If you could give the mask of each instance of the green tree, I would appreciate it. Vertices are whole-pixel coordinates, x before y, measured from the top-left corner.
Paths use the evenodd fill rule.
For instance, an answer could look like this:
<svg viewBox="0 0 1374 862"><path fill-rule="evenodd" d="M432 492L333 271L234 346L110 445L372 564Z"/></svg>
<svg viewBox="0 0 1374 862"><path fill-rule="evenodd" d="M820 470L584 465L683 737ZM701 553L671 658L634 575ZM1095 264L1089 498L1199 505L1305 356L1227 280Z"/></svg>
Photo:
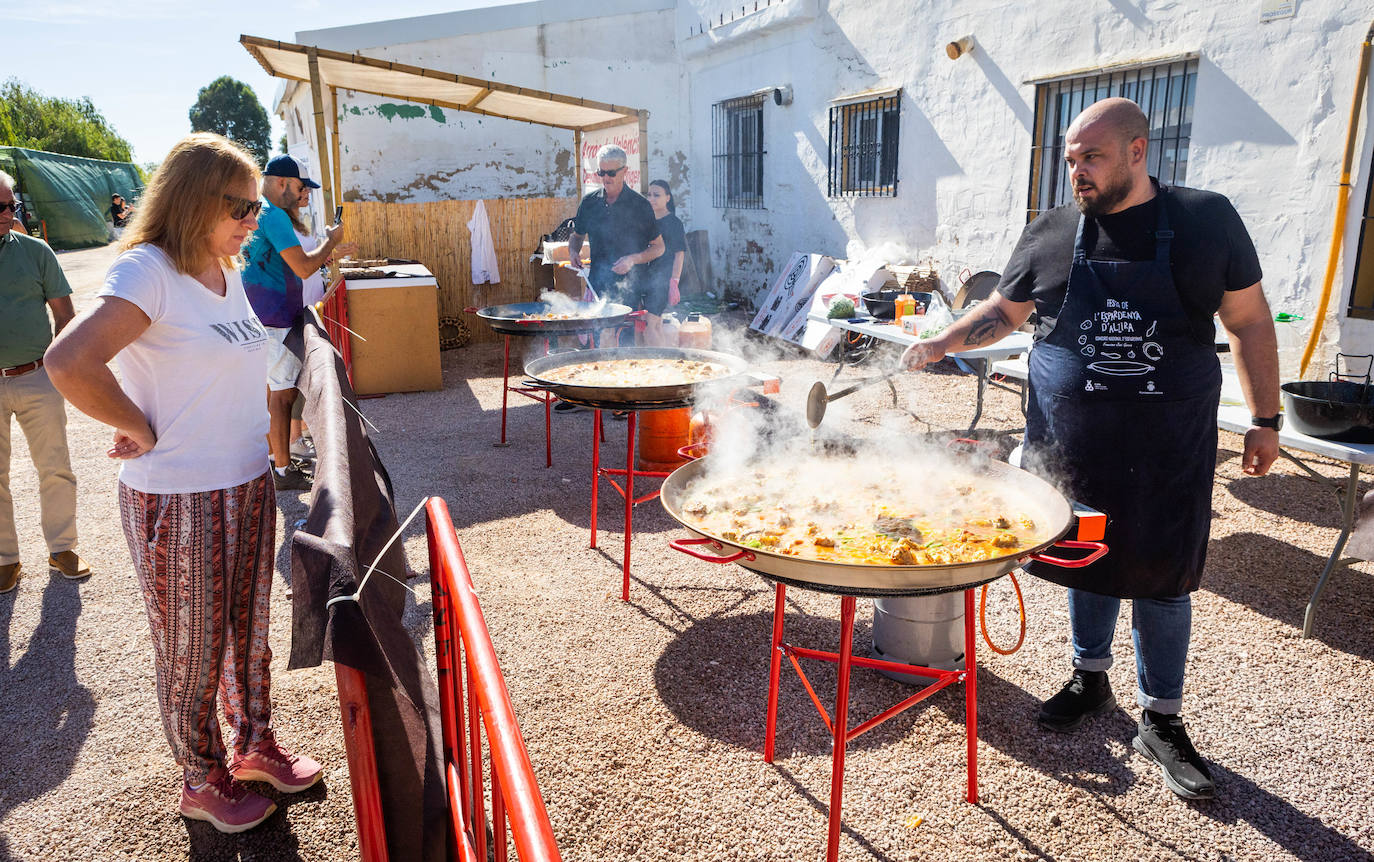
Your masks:
<svg viewBox="0 0 1374 862"><path fill-rule="evenodd" d="M0 145L21 147L69 155L125 162L132 161L132 149L128 141L118 135L88 97L64 99L45 96L12 77L0 86Z"/></svg>
<svg viewBox="0 0 1374 862"><path fill-rule="evenodd" d="M207 131L223 135L245 147L262 166L268 160L270 145L270 123L268 115L252 89L246 84L226 75L219 78L199 91L197 101L190 109L189 116L192 131Z"/></svg>

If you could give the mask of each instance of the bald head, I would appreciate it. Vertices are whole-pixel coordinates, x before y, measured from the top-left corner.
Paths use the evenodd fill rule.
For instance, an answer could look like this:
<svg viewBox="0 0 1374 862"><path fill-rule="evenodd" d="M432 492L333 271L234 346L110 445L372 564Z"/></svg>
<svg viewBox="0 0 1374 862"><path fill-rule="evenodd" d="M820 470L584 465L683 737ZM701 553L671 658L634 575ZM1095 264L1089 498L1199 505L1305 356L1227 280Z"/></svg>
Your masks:
<svg viewBox="0 0 1374 862"><path fill-rule="evenodd" d="M1148 139L1149 133L1148 119L1140 107L1133 101L1119 96L1098 101L1087 107L1072 121L1067 134L1074 137L1092 127L1094 131L1102 132L1119 139L1123 146L1138 138Z"/></svg>
<svg viewBox="0 0 1374 862"><path fill-rule="evenodd" d="M1149 127L1147 119L1137 104L1124 98L1111 98L1094 103L1079 114L1066 130L1064 158L1069 171L1075 202L1083 214L1093 217L1117 212L1150 199L1155 191L1148 174L1147 156Z"/></svg>

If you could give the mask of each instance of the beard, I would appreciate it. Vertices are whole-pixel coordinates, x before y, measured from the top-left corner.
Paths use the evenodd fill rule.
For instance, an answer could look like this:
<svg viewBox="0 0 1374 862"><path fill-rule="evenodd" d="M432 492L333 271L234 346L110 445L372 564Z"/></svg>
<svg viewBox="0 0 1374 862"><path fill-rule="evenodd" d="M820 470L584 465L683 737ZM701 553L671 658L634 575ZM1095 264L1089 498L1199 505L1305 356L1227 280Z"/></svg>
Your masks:
<svg viewBox="0 0 1374 862"><path fill-rule="evenodd" d="M1078 187L1073 188L1073 195L1076 206L1083 215L1095 218L1113 211L1117 206L1127 199L1132 189L1132 181L1129 171L1123 167L1123 169L1107 177L1102 185L1090 184L1086 188L1094 190L1098 193L1092 201L1082 197Z"/></svg>

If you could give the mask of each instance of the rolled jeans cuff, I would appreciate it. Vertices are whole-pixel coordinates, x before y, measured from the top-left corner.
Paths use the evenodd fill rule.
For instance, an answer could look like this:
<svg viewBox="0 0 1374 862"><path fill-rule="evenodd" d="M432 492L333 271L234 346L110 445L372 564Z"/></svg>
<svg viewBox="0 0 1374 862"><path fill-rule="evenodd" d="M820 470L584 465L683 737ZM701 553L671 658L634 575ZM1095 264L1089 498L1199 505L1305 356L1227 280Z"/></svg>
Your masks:
<svg viewBox="0 0 1374 862"><path fill-rule="evenodd" d="M1147 709L1165 715L1175 715L1180 713L1182 708L1182 697L1168 698L1157 698L1149 696L1142 690L1137 690L1137 703L1143 709Z"/></svg>
<svg viewBox="0 0 1374 862"><path fill-rule="evenodd" d="M1115 659L1110 655L1103 658L1088 658L1075 656L1072 660L1073 667L1080 670L1089 671L1106 671L1112 667Z"/></svg>

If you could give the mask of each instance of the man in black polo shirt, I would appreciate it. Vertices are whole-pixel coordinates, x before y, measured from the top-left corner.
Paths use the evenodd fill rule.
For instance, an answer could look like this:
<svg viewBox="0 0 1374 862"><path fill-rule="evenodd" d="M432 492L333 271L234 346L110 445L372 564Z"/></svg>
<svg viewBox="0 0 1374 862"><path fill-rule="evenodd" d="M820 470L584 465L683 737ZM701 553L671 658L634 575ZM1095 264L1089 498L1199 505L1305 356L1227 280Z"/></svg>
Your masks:
<svg viewBox="0 0 1374 862"><path fill-rule="evenodd" d="M652 206L644 197L626 186L627 155L621 147L606 144L597 152L598 172L603 188L585 196L579 206L569 244L570 259L577 261L584 239L591 239L590 283L600 298L638 308L638 284L645 277L648 263L662 255L664 247Z"/></svg>

